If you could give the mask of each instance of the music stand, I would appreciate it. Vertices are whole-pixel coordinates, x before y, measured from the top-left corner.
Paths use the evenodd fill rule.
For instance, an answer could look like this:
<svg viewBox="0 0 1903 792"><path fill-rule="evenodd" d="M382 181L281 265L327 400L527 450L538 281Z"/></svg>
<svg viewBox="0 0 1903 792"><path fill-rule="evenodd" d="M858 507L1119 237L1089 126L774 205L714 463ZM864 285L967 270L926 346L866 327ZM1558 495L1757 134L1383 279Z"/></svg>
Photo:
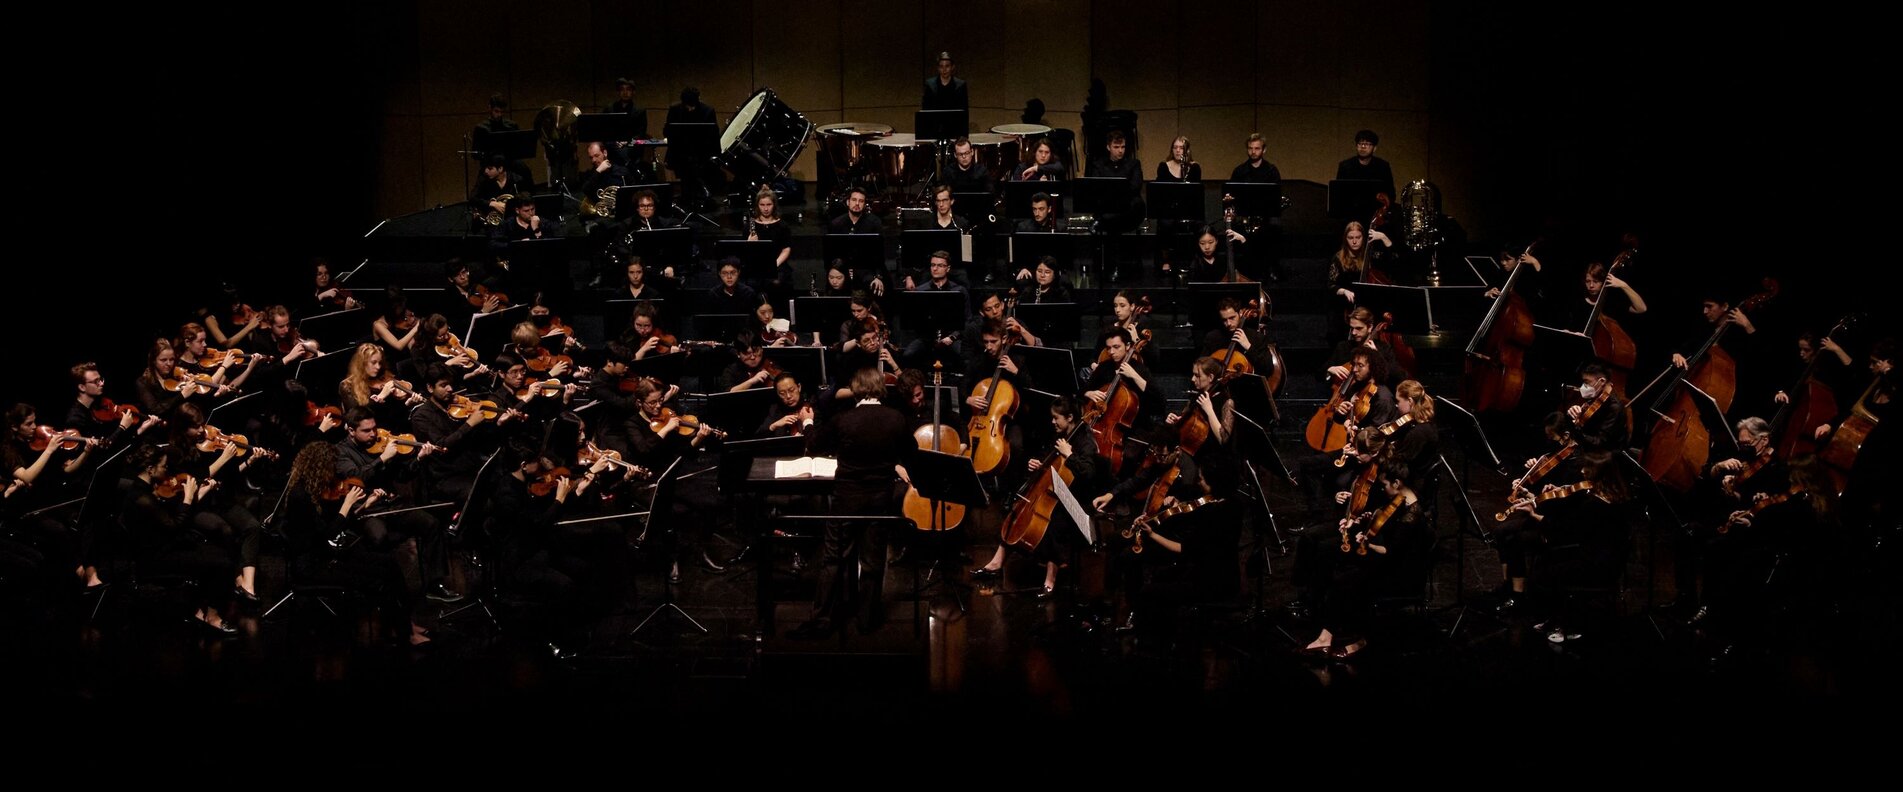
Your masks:
<svg viewBox="0 0 1903 792"><path fill-rule="evenodd" d="M723 261L730 257L740 259L742 281L751 284L771 284L777 280L777 268L776 259L781 249L780 243L770 240L720 239L715 242L714 257L716 261ZM762 290L759 286L755 286L757 291Z"/></svg>
<svg viewBox="0 0 1903 792"><path fill-rule="evenodd" d="M570 198L562 193L550 193L531 196L530 200L534 204L537 216L542 217L545 223L553 222L557 231L569 213L568 208Z"/></svg>
<svg viewBox="0 0 1903 792"><path fill-rule="evenodd" d="M1204 219L1204 192L1202 183L1151 181L1146 184L1148 217L1161 221L1187 221L1201 224Z"/></svg>
<svg viewBox="0 0 1903 792"><path fill-rule="evenodd" d="M494 629L501 633L502 627L491 605L497 590L497 576L492 567L485 571L482 591L471 597L470 601L442 614L439 619L446 620L472 608L480 607ZM476 518L477 495L489 491L480 486L473 486L457 513L452 524L445 529L446 537L453 540L460 536L463 526ZM480 484L493 461L502 454L499 449L488 454L472 480Z"/></svg>
<svg viewBox="0 0 1903 792"><path fill-rule="evenodd" d="M261 391L253 391L230 399L219 404L210 410L207 416L207 424L213 423L222 418L250 417L256 415L256 411L264 406L264 400L257 398L263 395ZM236 420L226 420L226 427L243 423ZM230 409L240 404L245 405L243 409Z"/></svg>
<svg viewBox="0 0 1903 792"><path fill-rule="evenodd" d="M770 384L737 392L717 392L704 394L703 423L725 430L730 436L750 438L769 408L779 397Z"/></svg>
<svg viewBox="0 0 1903 792"><path fill-rule="evenodd" d="M1016 308L1016 319L1048 346L1073 346L1079 341L1081 308L1077 302L1020 304Z"/></svg>
<svg viewBox="0 0 1903 792"><path fill-rule="evenodd" d="M1060 270L1069 270L1074 262L1071 235L1060 232L1023 232L1014 234L1008 238L1008 260L1013 268L1034 269L1038 258L1045 255L1053 256Z"/></svg>
<svg viewBox="0 0 1903 792"><path fill-rule="evenodd" d="M1538 360L1558 365L1545 366L1546 370L1574 372L1584 363L1595 358L1590 337L1576 331L1542 325L1534 323L1535 342L1531 350Z"/></svg>
<svg viewBox="0 0 1903 792"><path fill-rule="evenodd" d="M995 220L998 213L996 200L993 195L987 192L953 192L954 204L953 211L955 216L963 217L975 225L986 224Z"/></svg>
<svg viewBox="0 0 1903 792"><path fill-rule="evenodd" d="M304 317L297 324L298 333L301 337L317 341L321 348L342 349L370 336L370 326L373 318L366 308L359 308L344 310Z"/></svg>
<svg viewBox="0 0 1903 792"><path fill-rule="evenodd" d="M1355 293L1357 305L1369 308L1378 319L1384 312L1394 315L1389 330L1409 334L1426 334L1433 326L1433 317L1425 288L1379 284L1359 283L1349 287Z"/></svg>
<svg viewBox="0 0 1903 792"><path fill-rule="evenodd" d="M463 346L483 357L491 359L512 341L512 333L515 326L528 320L529 305L517 305L487 314L478 313L472 316L467 332L463 336Z"/></svg>
<svg viewBox="0 0 1903 792"><path fill-rule="evenodd" d="M1065 181L1009 181L1004 183L1005 203L1005 216L1009 219L1027 219L1031 217L1031 200L1034 195L1041 192L1051 196L1051 208L1059 216L1063 216L1063 196L1069 193L1069 184Z"/></svg>
<svg viewBox="0 0 1903 792"><path fill-rule="evenodd" d="M1079 214L1088 213L1101 220L1106 214L1127 214L1131 208L1131 189L1129 180L1115 177L1081 177L1071 181L1072 199L1072 211Z"/></svg>
<svg viewBox="0 0 1903 792"><path fill-rule="evenodd" d="M670 149L667 163L671 169L676 169L684 190L691 184L698 188L694 200L701 201L708 197L706 178L708 167L721 152L719 144L722 128L716 123L692 122L669 122L663 126L663 137L667 139ZM688 219L699 219L711 226L719 225L710 218L683 208L678 195L672 208Z"/></svg>
<svg viewBox="0 0 1903 792"><path fill-rule="evenodd" d="M1327 215L1336 219L1357 219L1365 221L1372 216L1378 205L1374 195L1386 187L1382 181L1374 180L1333 179L1327 183Z"/></svg>
<svg viewBox="0 0 1903 792"><path fill-rule="evenodd" d="M956 291L923 291L911 290L900 293L898 317L905 329L915 337L922 339L931 339L940 334L948 335L962 331L969 310L968 294Z"/></svg>
<svg viewBox="0 0 1903 792"><path fill-rule="evenodd" d="M1460 271L1456 269L1443 273L1441 286L1424 288L1429 304L1429 317L1434 317L1436 323L1431 331L1437 333L1446 330L1463 332L1477 325L1484 317L1492 302L1484 296L1489 287L1484 284L1476 285L1449 285L1448 274Z"/></svg>
<svg viewBox="0 0 1903 792"><path fill-rule="evenodd" d="M899 247L899 264L901 271L909 274L928 271L930 255L941 250L950 254L952 263L956 265L963 260L963 233L956 229L935 229L909 229L901 231Z"/></svg>
<svg viewBox="0 0 1903 792"><path fill-rule="evenodd" d="M1047 390L1059 395L1076 394L1079 390L1078 369L1074 362L1072 349L1062 347L1033 347L1013 345L1011 352L1021 369L1025 370L1037 389Z"/></svg>
<svg viewBox="0 0 1903 792"><path fill-rule="evenodd" d="M572 137L579 142L611 142L632 140L645 136L645 114L613 113L584 113L575 118L572 129Z"/></svg>
<svg viewBox="0 0 1903 792"><path fill-rule="evenodd" d="M481 127L477 127L472 138L472 146L475 150L484 154L499 154L512 162L530 159L535 156L540 134L532 129L522 130L490 131Z"/></svg>
<svg viewBox="0 0 1903 792"><path fill-rule="evenodd" d="M821 333L822 341L850 318L851 297L797 297L790 302L790 315L794 328L803 335L815 332Z"/></svg>
<svg viewBox="0 0 1903 792"><path fill-rule="evenodd" d="M700 313L692 317L694 337L698 340L718 341L722 344L732 344L736 338L751 331L750 323L757 323L753 314L732 314Z"/></svg>
<svg viewBox="0 0 1903 792"><path fill-rule="evenodd" d="M1721 409L1713 397L1686 380L1681 382L1681 387L1685 388L1697 408L1700 420L1711 439L1711 452L1725 458L1731 458L1737 456L1740 450L1734 434Z"/></svg>
<svg viewBox="0 0 1903 792"><path fill-rule="evenodd" d="M354 349L339 348L313 358L305 358L298 361L294 379L304 385L312 396L335 397L337 384L347 376L350 361L354 356ZM326 387L317 388L320 384Z"/></svg>
<svg viewBox="0 0 1903 792"><path fill-rule="evenodd" d="M1279 217L1282 213L1282 190L1279 182L1232 182L1225 182L1223 188L1225 194L1234 197L1234 209L1236 217Z"/></svg>
<svg viewBox="0 0 1903 792"><path fill-rule="evenodd" d="M650 502L643 534L649 533L657 519L671 519L677 479L676 473L682 459L677 457L657 479L653 487L654 493ZM674 585L666 574L662 578L663 584L663 601L658 605L628 633L629 637L635 636L659 615L676 616L683 619L697 631L704 634L709 631L675 603Z"/></svg>
<svg viewBox="0 0 1903 792"><path fill-rule="evenodd" d="M849 270L849 280L857 281L864 275L883 277L887 275L882 238L879 234L847 234L827 233L822 236L823 262L830 262L836 259L843 259Z"/></svg>
<svg viewBox="0 0 1903 792"><path fill-rule="evenodd" d="M813 388L826 381L825 348L812 346L775 347L769 346L764 349L765 358L778 366L783 373L792 374L805 388Z"/></svg>
<svg viewBox="0 0 1903 792"><path fill-rule="evenodd" d="M648 270L656 272L665 267L672 266L679 272L684 272L688 265L698 263L693 254L694 246L693 229L684 226L665 228L636 230L629 234L627 240L631 254L640 257Z"/></svg>
<svg viewBox="0 0 1903 792"><path fill-rule="evenodd" d="M679 383L689 354L683 351L676 351L661 355L653 355L637 360L631 360L628 365L628 369L624 379L631 379L641 377L653 377L667 383Z"/></svg>
<svg viewBox="0 0 1903 792"><path fill-rule="evenodd" d="M922 142L929 141L950 141L966 135L969 131L968 110L917 110L914 117L914 126L917 140Z"/></svg>
<svg viewBox="0 0 1903 792"><path fill-rule="evenodd" d="M572 292L572 282L568 275L570 239L558 236L539 239L525 239L513 240L508 244L506 255L513 271L521 273L536 290L562 294Z"/></svg>
<svg viewBox="0 0 1903 792"><path fill-rule="evenodd" d="M974 511L988 506L989 500L970 457L912 447L901 455L912 485L921 496L932 502L957 504ZM933 508L932 525L923 529L913 523L913 543L923 547L927 539L937 539L930 551L931 567L948 586L962 613L966 610L961 594L966 588L951 574L939 568L947 561L958 558L957 549L964 539L962 531L948 530L942 525L943 509ZM916 618L918 605L923 598L923 590L915 571L914 582L915 633L923 628L923 621Z"/></svg>

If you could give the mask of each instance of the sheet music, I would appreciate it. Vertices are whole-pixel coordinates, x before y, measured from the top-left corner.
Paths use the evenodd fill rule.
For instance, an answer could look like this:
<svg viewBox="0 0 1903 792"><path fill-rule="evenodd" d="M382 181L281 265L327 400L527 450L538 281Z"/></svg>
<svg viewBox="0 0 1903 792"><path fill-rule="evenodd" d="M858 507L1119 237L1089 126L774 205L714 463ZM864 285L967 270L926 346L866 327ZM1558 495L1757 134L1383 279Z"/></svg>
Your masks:
<svg viewBox="0 0 1903 792"><path fill-rule="evenodd" d="M798 478L834 478L837 470L837 459L824 457L803 457L795 459L775 461L775 479Z"/></svg>
<svg viewBox="0 0 1903 792"><path fill-rule="evenodd" d="M1088 543L1094 544L1096 540L1091 520L1062 477L1056 475L1053 467L1051 474L1053 489L1061 503L1069 514Z"/></svg>

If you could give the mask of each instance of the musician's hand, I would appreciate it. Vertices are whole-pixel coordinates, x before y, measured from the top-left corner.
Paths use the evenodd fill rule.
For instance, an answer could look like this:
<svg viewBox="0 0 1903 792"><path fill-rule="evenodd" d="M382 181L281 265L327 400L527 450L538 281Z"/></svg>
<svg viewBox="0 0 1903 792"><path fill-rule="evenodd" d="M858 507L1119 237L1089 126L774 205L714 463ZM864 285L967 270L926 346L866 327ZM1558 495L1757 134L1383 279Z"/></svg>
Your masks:
<svg viewBox="0 0 1903 792"><path fill-rule="evenodd" d="M234 390L232 386L224 384L216 385L214 392L214 396L222 396L233 391Z"/></svg>
<svg viewBox="0 0 1903 792"><path fill-rule="evenodd" d="M1780 390L1774 396L1774 402L1780 404L1787 404L1790 400L1788 394L1784 391Z"/></svg>
<svg viewBox="0 0 1903 792"><path fill-rule="evenodd" d="M1066 439L1060 439L1056 440L1055 447L1058 453L1063 457L1067 459L1072 455L1073 451L1071 443Z"/></svg>
<svg viewBox="0 0 1903 792"><path fill-rule="evenodd" d="M563 502L576 489L576 482L567 476L558 476L556 482L556 487L554 495L557 502Z"/></svg>
<svg viewBox="0 0 1903 792"><path fill-rule="evenodd" d="M1166 425L1174 426L1181 420L1181 416L1176 413L1172 413L1165 417Z"/></svg>
<svg viewBox="0 0 1903 792"><path fill-rule="evenodd" d="M343 497L340 511L344 514L349 514L354 511L358 503L362 501L366 496L364 489L359 486L350 486Z"/></svg>
<svg viewBox="0 0 1903 792"><path fill-rule="evenodd" d="M949 347L956 343L957 339L951 336L946 336L937 339L936 343L942 347Z"/></svg>
<svg viewBox="0 0 1903 792"><path fill-rule="evenodd" d="M1241 351L1246 352L1251 349L1251 344L1247 337L1247 333L1241 328L1236 328L1231 335L1231 340Z"/></svg>
<svg viewBox="0 0 1903 792"><path fill-rule="evenodd" d="M129 428L137 422L137 418L132 412L122 412L119 422L119 429L124 429Z"/></svg>
<svg viewBox="0 0 1903 792"><path fill-rule="evenodd" d="M1021 171L1019 180L1029 180L1037 171L1037 166L1034 164L1027 167Z"/></svg>
<svg viewBox="0 0 1903 792"><path fill-rule="evenodd" d="M1326 370L1329 377L1335 380L1346 380L1350 374L1350 370L1345 366L1336 365L1338 366L1331 366Z"/></svg>
<svg viewBox="0 0 1903 792"><path fill-rule="evenodd" d="M1105 493L1096 497L1091 500L1091 505L1095 511L1101 512L1110 504L1113 499L1113 495L1109 493Z"/></svg>
<svg viewBox="0 0 1903 792"><path fill-rule="evenodd" d="M1501 291L1498 287L1492 287L1484 295L1485 299L1492 300L1498 297Z"/></svg>
<svg viewBox="0 0 1903 792"><path fill-rule="evenodd" d="M1726 316L1727 320L1743 328L1747 334L1755 333L1755 327L1741 309L1733 308Z"/></svg>
<svg viewBox="0 0 1903 792"><path fill-rule="evenodd" d="M874 277L869 283L871 289L876 296L883 296L885 292L885 286L882 278Z"/></svg>
<svg viewBox="0 0 1903 792"><path fill-rule="evenodd" d="M988 408L988 399L975 395L967 399L967 403L974 411L981 412L985 412Z"/></svg>
<svg viewBox="0 0 1903 792"><path fill-rule="evenodd" d="M1530 498L1516 502L1509 510L1511 512L1522 512L1533 515L1536 511L1536 502Z"/></svg>
<svg viewBox="0 0 1903 792"><path fill-rule="evenodd" d="M1575 405L1568 408L1567 413L1569 420L1576 422L1578 421L1583 409L1581 405Z"/></svg>
<svg viewBox="0 0 1903 792"><path fill-rule="evenodd" d="M597 173L604 173L610 170L612 166L610 159L605 159L597 164L594 169Z"/></svg>
<svg viewBox="0 0 1903 792"><path fill-rule="evenodd" d="M391 461L400 453L397 444L392 440L386 444L385 448L379 456L380 461L387 462Z"/></svg>
<svg viewBox="0 0 1903 792"><path fill-rule="evenodd" d="M487 296L484 301L482 309L483 314L492 313L501 308L501 301L497 296L492 294Z"/></svg>
<svg viewBox="0 0 1903 792"><path fill-rule="evenodd" d="M1034 472L1038 471L1043 466L1042 460L1033 458L1027 461L1027 471Z"/></svg>
<svg viewBox="0 0 1903 792"><path fill-rule="evenodd" d="M1532 266L1535 272L1540 271L1542 265L1539 259L1528 253L1524 253L1518 258L1519 263Z"/></svg>
<svg viewBox="0 0 1903 792"><path fill-rule="evenodd" d="M1615 275L1608 274L1605 280L1605 285L1612 288L1621 289L1625 289L1629 286L1623 279L1619 278Z"/></svg>
<svg viewBox="0 0 1903 792"><path fill-rule="evenodd" d="M1104 392L1095 390L1085 392L1084 396L1091 401L1101 404L1108 398Z"/></svg>
<svg viewBox="0 0 1903 792"><path fill-rule="evenodd" d="M1336 290L1336 294L1343 297L1350 305L1354 305L1356 297L1355 294L1352 290L1341 288Z"/></svg>
<svg viewBox="0 0 1903 792"><path fill-rule="evenodd" d="M215 489L219 484L218 480L207 478L198 484L197 494L201 497Z"/></svg>
<svg viewBox="0 0 1903 792"><path fill-rule="evenodd" d="M416 451L416 455L419 460L427 457L444 449L429 443L423 443Z"/></svg>
<svg viewBox="0 0 1903 792"><path fill-rule="evenodd" d="M1384 232L1376 230L1370 230L1367 235L1369 243L1379 242L1387 246L1392 247L1392 241Z"/></svg>
<svg viewBox="0 0 1903 792"><path fill-rule="evenodd" d="M559 361L552 366L548 373L550 377L559 377L568 374L572 368L572 361Z"/></svg>
<svg viewBox="0 0 1903 792"><path fill-rule="evenodd" d="M1002 356L1001 361L1002 368L1007 372L1015 375L1019 373L1019 368L1014 358L1007 354Z"/></svg>
<svg viewBox="0 0 1903 792"><path fill-rule="evenodd" d="M1246 236L1232 229L1230 229L1225 232L1227 239L1246 244L1248 240L1247 240Z"/></svg>
<svg viewBox="0 0 1903 792"><path fill-rule="evenodd" d="M1681 369L1688 369L1688 361L1682 354L1674 353L1671 359L1672 365Z"/></svg>
<svg viewBox="0 0 1903 792"><path fill-rule="evenodd" d="M1337 504L1343 504L1347 503L1352 494L1346 491L1342 491L1335 493L1334 499Z"/></svg>
<svg viewBox="0 0 1903 792"><path fill-rule="evenodd" d="M1748 510L1739 510L1732 513L1727 522L1743 526L1749 526L1752 522L1752 513Z"/></svg>
<svg viewBox="0 0 1903 792"><path fill-rule="evenodd" d="M1338 530L1344 531L1354 526L1355 522L1353 519L1343 517L1338 522Z"/></svg>
<svg viewBox="0 0 1903 792"><path fill-rule="evenodd" d="M466 424L471 427L476 427L486 420L486 415L481 408L471 409L471 415L466 420Z"/></svg>
<svg viewBox="0 0 1903 792"><path fill-rule="evenodd" d="M681 424L679 417L669 418L658 433L664 436L669 435L680 428Z"/></svg>
<svg viewBox="0 0 1903 792"><path fill-rule="evenodd" d="M228 460L236 456L238 450L236 444L227 443L220 454L220 461Z"/></svg>
<svg viewBox="0 0 1903 792"><path fill-rule="evenodd" d="M137 434L142 434L151 428L163 424L163 420L155 415L146 417L137 430Z"/></svg>
<svg viewBox="0 0 1903 792"><path fill-rule="evenodd" d="M913 290L917 288L917 284L915 280L912 276L908 275L904 277L903 285L904 289L908 291Z"/></svg>
<svg viewBox="0 0 1903 792"><path fill-rule="evenodd" d="M1832 428L1829 424L1820 424L1813 432L1814 438L1818 440L1822 440L1831 432Z"/></svg>
<svg viewBox="0 0 1903 792"><path fill-rule="evenodd" d="M1889 360L1878 360L1873 363L1872 366L1878 376L1890 374L1893 366L1893 362Z"/></svg>
<svg viewBox="0 0 1903 792"><path fill-rule="evenodd" d="M1344 401L1336 405L1334 411L1337 415L1344 416L1348 415L1353 408L1353 403L1348 401Z"/></svg>
<svg viewBox="0 0 1903 792"><path fill-rule="evenodd" d="M1734 474L1730 475L1724 475L1720 481L1721 485L1726 491L1730 491L1734 486L1737 476Z"/></svg>
<svg viewBox="0 0 1903 792"><path fill-rule="evenodd" d="M1727 459L1714 464L1712 467L1715 472L1729 472L1738 470L1743 467L1743 461L1736 459Z"/></svg>
<svg viewBox="0 0 1903 792"><path fill-rule="evenodd" d="M1524 467L1530 470L1538 464L1539 460L1538 458L1530 458L1526 460Z"/></svg>
<svg viewBox="0 0 1903 792"><path fill-rule="evenodd" d="M1214 414L1213 400L1208 392L1199 392L1197 399L1197 405L1207 413Z"/></svg>
<svg viewBox="0 0 1903 792"><path fill-rule="evenodd" d="M658 336L651 335L644 341L638 349L635 355L636 359L641 359L658 348Z"/></svg>

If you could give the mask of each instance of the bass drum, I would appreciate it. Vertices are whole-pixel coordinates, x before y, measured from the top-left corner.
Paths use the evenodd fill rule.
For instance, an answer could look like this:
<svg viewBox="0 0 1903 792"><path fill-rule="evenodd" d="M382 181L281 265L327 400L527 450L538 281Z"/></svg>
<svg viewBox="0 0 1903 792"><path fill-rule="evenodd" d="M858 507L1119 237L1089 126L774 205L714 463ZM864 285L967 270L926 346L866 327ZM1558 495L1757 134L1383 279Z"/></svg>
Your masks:
<svg viewBox="0 0 1903 792"><path fill-rule="evenodd" d="M790 168L813 131L813 125L799 113L783 102L769 89L762 89L754 94L733 116L720 138L720 162L750 194L760 186L776 180Z"/></svg>

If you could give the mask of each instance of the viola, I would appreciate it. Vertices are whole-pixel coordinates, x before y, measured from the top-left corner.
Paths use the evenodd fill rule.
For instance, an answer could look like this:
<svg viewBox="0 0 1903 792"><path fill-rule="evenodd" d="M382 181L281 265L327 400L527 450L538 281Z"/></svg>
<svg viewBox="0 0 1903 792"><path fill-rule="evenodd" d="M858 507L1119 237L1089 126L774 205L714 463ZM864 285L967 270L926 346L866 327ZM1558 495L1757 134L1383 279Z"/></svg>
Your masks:
<svg viewBox="0 0 1903 792"><path fill-rule="evenodd" d="M340 286L323 286L315 288L316 301L321 305L327 305L345 309L353 299L352 294L349 290ZM333 292L331 296L327 297L320 296L327 291Z"/></svg>
<svg viewBox="0 0 1903 792"><path fill-rule="evenodd" d="M366 484L361 478L349 477L338 480L320 494L320 499L326 501L339 501L347 495L352 488L365 488Z"/></svg>
<svg viewBox="0 0 1903 792"><path fill-rule="evenodd" d="M475 354L462 345L459 338L453 333L447 333L445 341L434 345L434 349L439 356L446 359L452 359L460 357L465 358L470 361L477 359ZM473 365L473 362L461 365Z"/></svg>
<svg viewBox="0 0 1903 792"><path fill-rule="evenodd" d="M540 474L528 483L528 489L531 495L537 497L545 497L553 493L559 484L558 479L571 476L570 470L565 467L556 467Z"/></svg>
<svg viewBox="0 0 1903 792"><path fill-rule="evenodd" d="M1373 513L1361 538L1353 550L1359 555L1367 555L1369 542L1378 536L1379 532L1398 510L1405 504L1406 499L1405 494L1396 494L1388 504L1378 511ZM1347 551L1346 544L1342 550Z"/></svg>
<svg viewBox="0 0 1903 792"><path fill-rule="evenodd" d="M524 363L529 369L539 372L547 372L561 364L566 363L571 372L574 368L574 362L572 357L564 354L553 354L539 347L532 347L534 355L524 353Z"/></svg>
<svg viewBox="0 0 1903 792"><path fill-rule="evenodd" d="M489 298L494 297L502 308L507 308L510 304L508 295L499 291L493 291L482 285L477 285L467 299L472 306L478 309L484 308Z"/></svg>
<svg viewBox="0 0 1903 792"><path fill-rule="evenodd" d="M335 406L322 406L307 400L307 410L304 420L304 426L314 426L320 423L325 415L331 416L333 420L341 422L342 409Z"/></svg>
<svg viewBox="0 0 1903 792"><path fill-rule="evenodd" d="M1551 500L1569 497L1576 494L1593 490L1594 486L1592 481L1582 481L1571 484L1552 488L1537 494L1511 501L1507 510L1497 513L1495 517L1496 521L1505 521L1512 513L1515 508L1525 505L1534 505Z"/></svg>
<svg viewBox="0 0 1903 792"><path fill-rule="evenodd" d="M651 420L649 425L653 432L660 433L667 422L678 417L680 422L677 433L683 436L693 435L703 426L695 415L679 415L670 408L663 408L657 417ZM713 435L717 437L725 437L727 433L716 428L708 427Z"/></svg>
<svg viewBox="0 0 1903 792"><path fill-rule="evenodd" d="M204 435L196 447L203 452L221 452L228 447L234 449L234 456L242 457L254 450L245 435L225 433L214 426L207 425L203 427ZM263 456L271 456L270 452L262 448L256 450Z"/></svg>
<svg viewBox="0 0 1903 792"><path fill-rule="evenodd" d="M628 476L645 479L653 477L652 471L641 466L625 461L619 452L611 449L600 449L590 440L578 453L578 460L582 465L591 467L599 461L605 461L614 466L624 469Z"/></svg>
<svg viewBox="0 0 1903 792"><path fill-rule="evenodd" d="M1222 502L1223 499L1206 496L1194 500L1181 502L1166 508L1139 516L1123 534L1133 540L1132 553L1143 553L1143 536L1148 533L1153 533L1160 524L1175 517L1185 515L1207 506Z"/></svg>
<svg viewBox="0 0 1903 792"><path fill-rule="evenodd" d="M376 441L365 452L374 455L381 455L390 445L395 444L399 455L409 455L419 448L431 445L425 442L419 442L413 434L393 434L388 429L378 428Z"/></svg>
<svg viewBox="0 0 1903 792"><path fill-rule="evenodd" d="M154 495L163 499L172 499L181 496L186 484L191 478L188 473L180 473L172 474L152 482Z"/></svg>
<svg viewBox="0 0 1903 792"><path fill-rule="evenodd" d="M239 304L233 308L230 317L234 327L241 327L260 317L257 311L247 304Z"/></svg>
<svg viewBox="0 0 1903 792"><path fill-rule="evenodd" d="M566 386L558 380L550 379L544 381L527 383L515 391L516 398L520 400L526 400L533 394L545 398L561 395ZM624 379L623 382L632 382L632 379Z"/></svg>
<svg viewBox="0 0 1903 792"><path fill-rule="evenodd" d="M76 430L54 430L49 426L42 424L37 426L34 436L28 446L34 451L44 451L49 445L57 443L61 450L71 451L77 448L85 441Z"/></svg>
<svg viewBox="0 0 1903 792"><path fill-rule="evenodd" d="M298 329L294 326L286 336L277 340L277 350L280 355L287 355L295 348L302 346L309 352L313 353L317 352L315 343L302 339Z"/></svg>
<svg viewBox="0 0 1903 792"><path fill-rule="evenodd" d="M378 378L367 383L369 390L375 391L379 390L389 383L394 383L392 390L392 395L400 399L407 400L415 394L412 383L408 381L395 379L393 374L386 371Z"/></svg>
<svg viewBox="0 0 1903 792"><path fill-rule="evenodd" d="M170 377L160 377L160 384L164 389L184 394L195 388L210 391L217 387L212 375L201 373L188 373L184 369L175 367Z"/></svg>
<svg viewBox="0 0 1903 792"><path fill-rule="evenodd" d="M452 401L447 410L451 417L460 420L465 420L475 413L480 411L485 420L494 420L500 415L501 411L499 407L494 401L486 400L477 401L460 394L452 396Z"/></svg>
<svg viewBox="0 0 1903 792"><path fill-rule="evenodd" d="M142 415L139 409L132 405L119 405L108 399L103 399L93 407L92 416L96 421L105 422L117 421L124 415L130 415L137 419L141 419Z"/></svg>

